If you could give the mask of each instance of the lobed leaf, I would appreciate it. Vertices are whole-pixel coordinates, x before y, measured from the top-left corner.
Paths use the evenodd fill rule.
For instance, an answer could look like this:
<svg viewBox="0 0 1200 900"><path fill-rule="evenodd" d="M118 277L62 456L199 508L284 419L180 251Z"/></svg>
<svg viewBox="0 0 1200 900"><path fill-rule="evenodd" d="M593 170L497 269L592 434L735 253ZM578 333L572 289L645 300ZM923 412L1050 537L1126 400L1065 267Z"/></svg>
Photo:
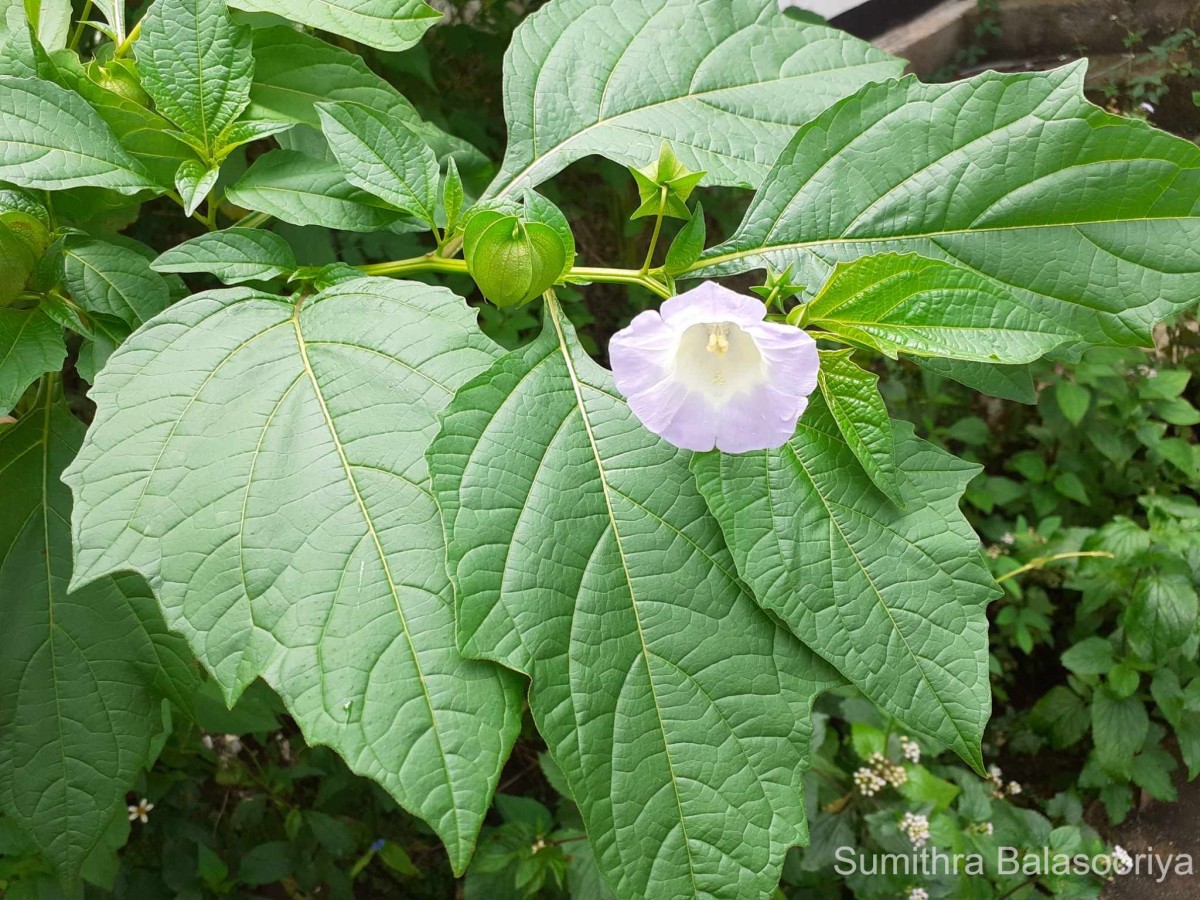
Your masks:
<svg viewBox="0 0 1200 900"><path fill-rule="evenodd" d="M982 772L981 740L990 709L986 604L999 594L979 551L979 541L958 508L959 497L979 469L915 438L909 423L894 423L898 482L905 508L892 505L868 479L847 477L859 464L822 399L815 396L793 439L781 449L733 456L714 453L695 455L691 464L701 491L722 528L740 573L762 606L780 617L809 647L829 661L876 703L912 730L943 742Z"/></svg>
<svg viewBox="0 0 1200 900"><path fill-rule="evenodd" d="M656 158L665 139L689 169L705 171L708 185L759 184L799 126L866 83L899 75L903 62L837 30L794 20L782 14L777 0L617 0L605 4L587 0L557 0L526 18L515 32L505 60L504 93L509 142L501 170L487 192L488 197L517 193L545 181L574 161L595 153L625 165L642 165Z"/></svg>
<svg viewBox="0 0 1200 900"><path fill-rule="evenodd" d="M194 295L156 317L115 352L91 393L99 409L80 457L63 477L75 493L76 584L125 568L142 572L155 590L171 627L185 635L230 702L260 675L279 692L310 744L330 744L357 773L372 777L444 839L456 873L464 869L521 720L516 679L494 665L462 659L455 648L445 546L423 459L440 410L462 383L491 363L499 350L474 327L474 314L447 290L411 283L359 278L295 303L243 288Z"/></svg>
<svg viewBox="0 0 1200 900"><path fill-rule="evenodd" d="M746 594L687 468L688 455L645 433L615 392L610 375L590 361L552 299L544 332L535 342L502 358L457 393L428 456L448 539L451 576L455 582L459 641L466 654L496 660L530 677L530 710L583 815L599 866L618 898L766 898L775 890L785 850L805 839L802 776L808 765L812 702L837 676L760 610Z"/></svg>
<svg viewBox="0 0 1200 900"><path fill-rule="evenodd" d="M162 728L161 700L166 696L185 706L197 679L184 641L168 632L156 604L142 581L134 576L101 579L76 591L67 591L71 573L70 496L58 477L81 443L85 428L47 388L36 408L15 425L0 428L0 490L8 514L0 519L0 581L4 587L5 640L0 643L0 809L24 828L55 867L65 887L73 885L86 858L125 801L139 771L151 760L153 736Z"/></svg>
<svg viewBox="0 0 1200 900"><path fill-rule="evenodd" d="M913 78L867 86L805 125L785 149L731 239L707 252L690 274L703 278L770 266L781 269L794 264L798 280L821 284L836 263L883 252L915 252L971 268L1012 293L1023 305L1094 343L1148 344L1151 324L1194 303L1200 262L1200 148L1139 122L1113 116L1087 102L1083 95L1085 64L1078 63L1047 73L1000 74L992 71L952 84L925 85Z"/></svg>

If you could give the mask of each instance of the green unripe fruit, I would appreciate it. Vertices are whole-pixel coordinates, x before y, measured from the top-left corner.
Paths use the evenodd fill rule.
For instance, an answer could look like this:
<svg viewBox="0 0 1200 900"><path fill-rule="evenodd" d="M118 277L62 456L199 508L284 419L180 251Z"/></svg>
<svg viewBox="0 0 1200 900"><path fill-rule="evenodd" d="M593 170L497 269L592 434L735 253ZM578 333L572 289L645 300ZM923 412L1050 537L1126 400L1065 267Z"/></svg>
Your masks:
<svg viewBox="0 0 1200 900"><path fill-rule="evenodd" d="M40 257L46 250L50 242L49 233L44 224L35 216L21 211L11 210L0 214L0 221L14 236L22 241L36 257Z"/></svg>
<svg viewBox="0 0 1200 900"><path fill-rule="evenodd" d="M552 228L539 222L527 222L514 215L488 210L478 213L470 219L464 232L464 253L469 271L484 296L498 307L511 307L523 305L545 292L561 277L568 264L567 251L559 234Z"/></svg>
<svg viewBox="0 0 1200 900"><path fill-rule="evenodd" d="M125 60L113 60L104 65L90 64L88 73L90 78L99 86L139 106L150 107L151 99L142 87L136 74Z"/></svg>
<svg viewBox="0 0 1200 900"><path fill-rule="evenodd" d="M10 228L7 222L10 216L20 216L26 219L32 219L19 213L10 213L0 216L0 306L11 304L22 291L40 256L40 252L35 252L33 245L22 235ZM33 219L40 229L40 223Z"/></svg>

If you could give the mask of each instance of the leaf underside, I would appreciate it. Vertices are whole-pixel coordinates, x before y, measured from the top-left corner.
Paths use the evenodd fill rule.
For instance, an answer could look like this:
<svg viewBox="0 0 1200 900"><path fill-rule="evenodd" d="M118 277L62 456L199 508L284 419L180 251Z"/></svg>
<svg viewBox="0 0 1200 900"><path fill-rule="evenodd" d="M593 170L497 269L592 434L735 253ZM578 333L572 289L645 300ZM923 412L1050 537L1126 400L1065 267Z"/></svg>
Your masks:
<svg viewBox="0 0 1200 900"><path fill-rule="evenodd" d="M418 42L426 30L440 18L440 14L422 0L286 0L231 0L230 5L248 12L273 13L318 29L336 34L382 50L391 51L405 50Z"/></svg>
<svg viewBox="0 0 1200 900"><path fill-rule="evenodd" d="M618 897L766 898L775 889L785 849L806 839L801 778L808 765L812 699L837 681L836 674L757 608L735 576L732 561L687 469L687 455L646 433L614 391L610 375L590 361L553 302L545 329L537 341L506 356L464 388L449 407L428 457L447 532L451 574L455 582L460 644L468 655L497 660L530 676L530 709L583 814L598 863Z"/></svg>
<svg viewBox="0 0 1200 900"><path fill-rule="evenodd" d="M443 537L423 458L440 410L462 382L491 363L499 351L474 325L474 314L447 290L411 283L360 277L297 303L242 288L192 296L159 316L114 354L92 393L99 409L83 451L64 478L76 493L75 535L80 583L118 569L136 568L150 581L172 627L185 635L230 702L259 675L278 691L309 742L335 747L355 772L372 777L443 837L455 872L464 869L519 725L518 679L489 663L465 660L456 652Z"/></svg>

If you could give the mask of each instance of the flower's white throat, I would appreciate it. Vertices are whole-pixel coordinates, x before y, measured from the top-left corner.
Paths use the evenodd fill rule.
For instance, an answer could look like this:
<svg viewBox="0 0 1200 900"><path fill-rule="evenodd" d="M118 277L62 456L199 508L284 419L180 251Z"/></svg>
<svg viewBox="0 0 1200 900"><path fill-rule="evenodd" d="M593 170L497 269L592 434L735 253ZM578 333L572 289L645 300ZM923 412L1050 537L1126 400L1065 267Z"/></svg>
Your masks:
<svg viewBox="0 0 1200 900"><path fill-rule="evenodd" d="M752 337L738 325L731 322L695 323L684 330L675 355L673 371L675 380L689 389L702 394L713 402L723 402L762 383L765 377L765 368L762 355Z"/></svg>

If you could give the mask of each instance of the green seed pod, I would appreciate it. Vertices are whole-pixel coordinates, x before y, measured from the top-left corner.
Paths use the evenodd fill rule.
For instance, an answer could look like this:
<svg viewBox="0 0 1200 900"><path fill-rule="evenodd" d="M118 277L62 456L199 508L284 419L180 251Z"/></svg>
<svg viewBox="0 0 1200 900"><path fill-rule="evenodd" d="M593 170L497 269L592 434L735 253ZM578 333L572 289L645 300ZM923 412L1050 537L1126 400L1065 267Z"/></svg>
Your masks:
<svg viewBox="0 0 1200 900"><path fill-rule="evenodd" d="M99 86L139 106L150 107L151 99L141 86L136 73L128 60L112 60L103 66L93 62L89 64L88 71L89 77Z"/></svg>
<svg viewBox="0 0 1200 900"><path fill-rule="evenodd" d="M485 297L498 307L510 307L524 305L550 288L562 274L567 265L567 251L560 236L553 228L538 222L526 222L516 216L492 210L483 210L471 217L464 232L464 249L468 270Z"/></svg>
<svg viewBox="0 0 1200 900"><path fill-rule="evenodd" d="M31 214L15 210L0 213L0 222L17 238L24 242L30 251L36 257L40 257L46 250L50 242L49 233L45 226L38 218Z"/></svg>
<svg viewBox="0 0 1200 900"><path fill-rule="evenodd" d="M20 294L36 265L40 253L35 253L34 249L25 236L10 228L7 221L10 216L20 216L24 219L30 219L41 228L40 222L18 213L10 213L0 217L0 306L8 305Z"/></svg>

